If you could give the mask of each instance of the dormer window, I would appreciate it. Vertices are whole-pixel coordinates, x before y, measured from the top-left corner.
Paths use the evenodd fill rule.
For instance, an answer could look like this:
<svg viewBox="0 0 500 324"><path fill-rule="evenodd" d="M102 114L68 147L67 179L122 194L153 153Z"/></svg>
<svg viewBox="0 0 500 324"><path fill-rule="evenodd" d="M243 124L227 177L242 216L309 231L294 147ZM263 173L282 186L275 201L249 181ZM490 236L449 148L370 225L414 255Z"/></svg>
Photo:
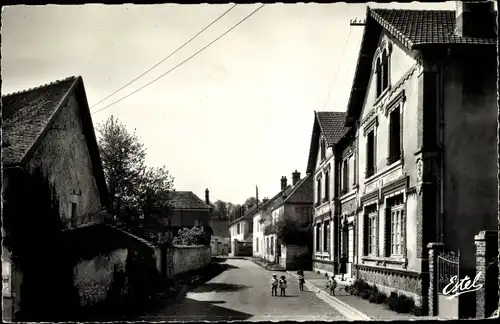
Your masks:
<svg viewBox="0 0 500 324"><path fill-rule="evenodd" d="M326 143L324 138L321 138L321 145L320 143L321 149L321 160L322 160L326 158Z"/></svg>

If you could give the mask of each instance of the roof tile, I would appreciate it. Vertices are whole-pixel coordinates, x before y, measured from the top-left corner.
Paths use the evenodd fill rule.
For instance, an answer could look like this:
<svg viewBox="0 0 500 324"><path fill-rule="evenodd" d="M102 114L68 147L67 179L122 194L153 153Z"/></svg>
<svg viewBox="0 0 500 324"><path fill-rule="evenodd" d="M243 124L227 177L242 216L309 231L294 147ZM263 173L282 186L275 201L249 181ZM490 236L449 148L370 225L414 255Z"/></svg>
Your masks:
<svg viewBox="0 0 500 324"><path fill-rule="evenodd" d="M211 208L207 204L191 191L174 191L172 194L172 204L174 209L198 209Z"/></svg>
<svg viewBox="0 0 500 324"><path fill-rule="evenodd" d="M340 112L323 111L319 112L316 112L317 119L322 133L325 137L328 146L333 146L349 131L349 127L345 127L346 116L347 116L346 112Z"/></svg>

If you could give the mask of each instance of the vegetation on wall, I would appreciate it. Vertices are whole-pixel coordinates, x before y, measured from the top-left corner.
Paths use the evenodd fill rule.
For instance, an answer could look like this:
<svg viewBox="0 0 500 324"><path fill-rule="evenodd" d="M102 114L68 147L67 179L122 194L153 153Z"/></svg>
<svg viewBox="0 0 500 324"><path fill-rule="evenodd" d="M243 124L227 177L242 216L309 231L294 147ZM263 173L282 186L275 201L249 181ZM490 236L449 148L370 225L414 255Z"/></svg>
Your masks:
<svg viewBox="0 0 500 324"><path fill-rule="evenodd" d="M190 229L188 228L180 229L177 235L173 240L173 244L180 245L201 245L210 246L210 236L201 228L196 226Z"/></svg>
<svg viewBox="0 0 500 324"><path fill-rule="evenodd" d="M278 220L275 226L275 231L277 235L278 240L283 244L288 245L298 245L302 246L309 245L312 240L312 229L309 223L304 222L298 218L287 216Z"/></svg>

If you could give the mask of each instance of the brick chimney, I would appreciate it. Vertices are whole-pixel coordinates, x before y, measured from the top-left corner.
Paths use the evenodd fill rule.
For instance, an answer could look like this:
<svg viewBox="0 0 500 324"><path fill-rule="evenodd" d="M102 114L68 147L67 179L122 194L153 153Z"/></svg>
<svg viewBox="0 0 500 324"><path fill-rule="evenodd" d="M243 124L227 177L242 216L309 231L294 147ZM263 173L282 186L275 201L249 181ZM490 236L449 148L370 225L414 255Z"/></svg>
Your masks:
<svg viewBox="0 0 500 324"><path fill-rule="evenodd" d="M284 191L286 189L287 185L287 178L284 176L282 176L281 181L281 191Z"/></svg>
<svg viewBox="0 0 500 324"><path fill-rule="evenodd" d="M496 14L493 1L486 1L456 1L456 9L455 13L456 17L456 24L455 35L462 37L470 37L491 38L496 36Z"/></svg>
<svg viewBox="0 0 500 324"><path fill-rule="evenodd" d="M299 182L301 174L296 169L295 172L292 173L292 181L294 187L298 182Z"/></svg>
<svg viewBox="0 0 500 324"><path fill-rule="evenodd" d="M208 187L205 191L205 198L206 204L210 206L209 191Z"/></svg>

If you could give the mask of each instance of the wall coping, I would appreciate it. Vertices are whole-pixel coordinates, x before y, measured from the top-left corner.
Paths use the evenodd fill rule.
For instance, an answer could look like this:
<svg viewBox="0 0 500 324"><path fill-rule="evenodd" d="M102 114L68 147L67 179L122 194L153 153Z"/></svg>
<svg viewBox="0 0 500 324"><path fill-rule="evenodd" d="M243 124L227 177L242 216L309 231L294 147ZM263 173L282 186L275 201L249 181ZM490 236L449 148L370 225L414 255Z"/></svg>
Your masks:
<svg viewBox="0 0 500 324"><path fill-rule="evenodd" d="M498 237L498 231L494 230L486 230L478 233L478 234L474 236L474 240L477 241L485 240L489 237Z"/></svg>
<svg viewBox="0 0 500 324"><path fill-rule="evenodd" d="M427 248L430 249L443 249L445 246L445 244L440 242L430 242L432 243L428 243Z"/></svg>
<svg viewBox="0 0 500 324"><path fill-rule="evenodd" d="M192 249L201 248L205 248L209 249L210 247L203 245L173 245L174 248L183 249Z"/></svg>

